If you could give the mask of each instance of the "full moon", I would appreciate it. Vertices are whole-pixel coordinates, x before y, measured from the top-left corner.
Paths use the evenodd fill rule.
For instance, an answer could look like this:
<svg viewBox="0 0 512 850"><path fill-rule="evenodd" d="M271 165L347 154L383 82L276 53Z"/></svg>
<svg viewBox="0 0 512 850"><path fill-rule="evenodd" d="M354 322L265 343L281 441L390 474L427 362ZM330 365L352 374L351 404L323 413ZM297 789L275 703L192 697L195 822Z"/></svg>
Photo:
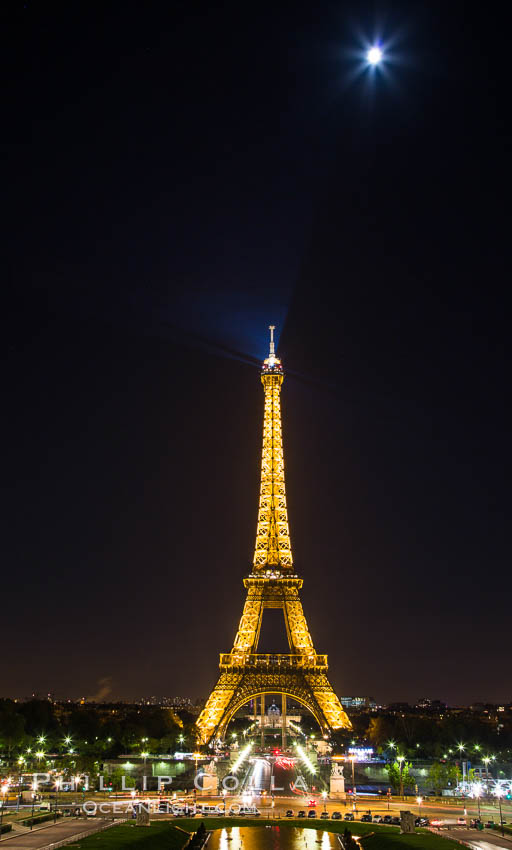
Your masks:
<svg viewBox="0 0 512 850"><path fill-rule="evenodd" d="M382 50L377 46L373 46L368 50L367 55L367 60L370 65L377 65L381 61L382 57Z"/></svg>

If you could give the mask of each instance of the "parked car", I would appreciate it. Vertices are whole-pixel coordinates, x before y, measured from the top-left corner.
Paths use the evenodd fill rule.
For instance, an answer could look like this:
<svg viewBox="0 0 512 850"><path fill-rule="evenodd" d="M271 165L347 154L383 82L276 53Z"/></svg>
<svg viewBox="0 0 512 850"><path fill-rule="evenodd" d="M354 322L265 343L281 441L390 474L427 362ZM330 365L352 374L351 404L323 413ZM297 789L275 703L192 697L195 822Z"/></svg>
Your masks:
<svg viewBox="0 0 512 850"><path fill-rule="evenodd" d="M467 825L467 822L465 817L458 817L457 820L457 824L460 825Z"/></svg>
<svg viewBox="0 0 512 850"><path fill-rule="evenodd" d="M308 817L309 819L318 817L317 816L316 811L312 809L308 813Z"/></svg>
<svg viewBox="0 0 512 850"><path fill-rule="evenodd" d="M354 814L350 812L346 812L348 813L345 813L344 818L345 821L354 821Z"/></svg>
<svg viewBox="0 0 512 850"><path fill-rule="evenodd" d="M428 818L424 817L416 817L415 822L415 826L418 827L426 827L430 825L430 822Z"/></svg>
<svg viewBox="0 0 512 850"><path fill-rule="evenodd" d="M392 820L392 816L390 815L385 815L382 820L383 823L387 824L391 824Z"/></svg>
<svg viewBox="0 0 512 850"><path fill-rule="evenodd" d="M335 812L332 812L331 819L341 819L341 812L337 811L333 811Z"/></svg>
<svg viewBox="0 0 512 850"><path fill-rule="evenodd" d="M327 811L323 811L320 816L322 820L323 819L327 819L329 818L329 814Z"/></svg>
<svg viewBox="0 0 512 850"><path fill-rule="evenodd" d="M304 810L299 810L298 812L298 816L299 818L303 818L306 817L306 814Z"/></svg>
<svg viewBox="0 0 512 850"><path fill-rule="evenodd" d="M361 818L361 822L367 822L371 823L372 821L372 815L370 814L363 814Z"/></svg>
<svg viewBox="0 0 512 850"><path fill-rule="evenodd" d="M390 823L393 825L399 825L401 824L401 820L400 817L396 816L393 816L391 819Z"/></svg>
<svg viewBox="0 0 512 850"><path fill-rule="evenodd" d="M374 815L373 818L373 822L376 823L382 823L383 821L383 816L379 815Z"/></svg>

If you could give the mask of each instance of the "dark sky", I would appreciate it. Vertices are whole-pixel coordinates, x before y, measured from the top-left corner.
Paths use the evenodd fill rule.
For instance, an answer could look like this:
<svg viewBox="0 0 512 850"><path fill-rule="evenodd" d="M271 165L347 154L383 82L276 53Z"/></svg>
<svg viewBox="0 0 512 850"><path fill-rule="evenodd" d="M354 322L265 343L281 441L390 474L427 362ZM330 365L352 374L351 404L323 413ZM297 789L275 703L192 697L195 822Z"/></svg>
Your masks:
<svg viewBox="0 0 512 850"><path fill-rule="evenodd" d="M278 324L279 348L287 372L282 401L290 523L296 567L306 581L302 598L317 650L329 653L332 682L340 694L371 694L381 701L439 698L452 702L512 700L510 665L510 286L511 131L507 23L494 8L451 2L197 3L11 3L4 24L7 87L3 112L4 255L8 266L4 296L2 579L3 694L109 695L125 698L151 694L206 696L216 677L219 652L230 650L244 599L242 578L250 569L256 524L263 402L257 364L266 356L267 324ZM364 69L360 57L375 37L387 48L387 65L375 75ZM278 643L272 623L263 635L263 649Z"/></svg>

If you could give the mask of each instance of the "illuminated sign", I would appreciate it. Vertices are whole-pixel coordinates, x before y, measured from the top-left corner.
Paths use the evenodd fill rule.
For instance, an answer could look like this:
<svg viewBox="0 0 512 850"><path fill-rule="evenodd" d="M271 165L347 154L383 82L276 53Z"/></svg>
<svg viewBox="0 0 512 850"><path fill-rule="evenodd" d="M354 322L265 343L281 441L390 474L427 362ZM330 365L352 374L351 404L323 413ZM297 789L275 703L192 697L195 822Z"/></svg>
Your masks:
<svg viewBox="0 0 512 850"><path fill-rule="evenodd" d="M370 747L371 748L355 747L349 747L348 750L349 757L357 761L364 761L372 758L374 753L374 749Z"/></svg>

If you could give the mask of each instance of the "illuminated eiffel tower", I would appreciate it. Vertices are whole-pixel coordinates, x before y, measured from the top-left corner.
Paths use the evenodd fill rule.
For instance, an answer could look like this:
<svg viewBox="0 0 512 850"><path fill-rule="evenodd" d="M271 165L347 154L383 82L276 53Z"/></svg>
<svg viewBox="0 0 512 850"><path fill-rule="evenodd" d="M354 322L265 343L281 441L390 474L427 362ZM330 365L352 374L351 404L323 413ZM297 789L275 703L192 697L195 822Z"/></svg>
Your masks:
<svg viewBox="0 0 512 850"><path fill-rule="evenodd" d="M303 582L294 571L287 515L280 407L280 392L284 377L281 361L276 357L273 336L274 326L270 326L271 335L269 356L263 363L261 375L265 399L260 497L255 550L252 572L244 580L247 596L241 620L231 652L220 654L220 677L196 723L200 741L205 744L224 738L227 726L234 714L251 699L261 698L263 708L265 694L282 694L284 710L287 696L306 707L315 717L323 733L344 728L351 729L351 724L327 677L327 656L316 653L307 625L299 595ZM262 654L257 652L264 608L283 609L290 654Z"/></svg>

